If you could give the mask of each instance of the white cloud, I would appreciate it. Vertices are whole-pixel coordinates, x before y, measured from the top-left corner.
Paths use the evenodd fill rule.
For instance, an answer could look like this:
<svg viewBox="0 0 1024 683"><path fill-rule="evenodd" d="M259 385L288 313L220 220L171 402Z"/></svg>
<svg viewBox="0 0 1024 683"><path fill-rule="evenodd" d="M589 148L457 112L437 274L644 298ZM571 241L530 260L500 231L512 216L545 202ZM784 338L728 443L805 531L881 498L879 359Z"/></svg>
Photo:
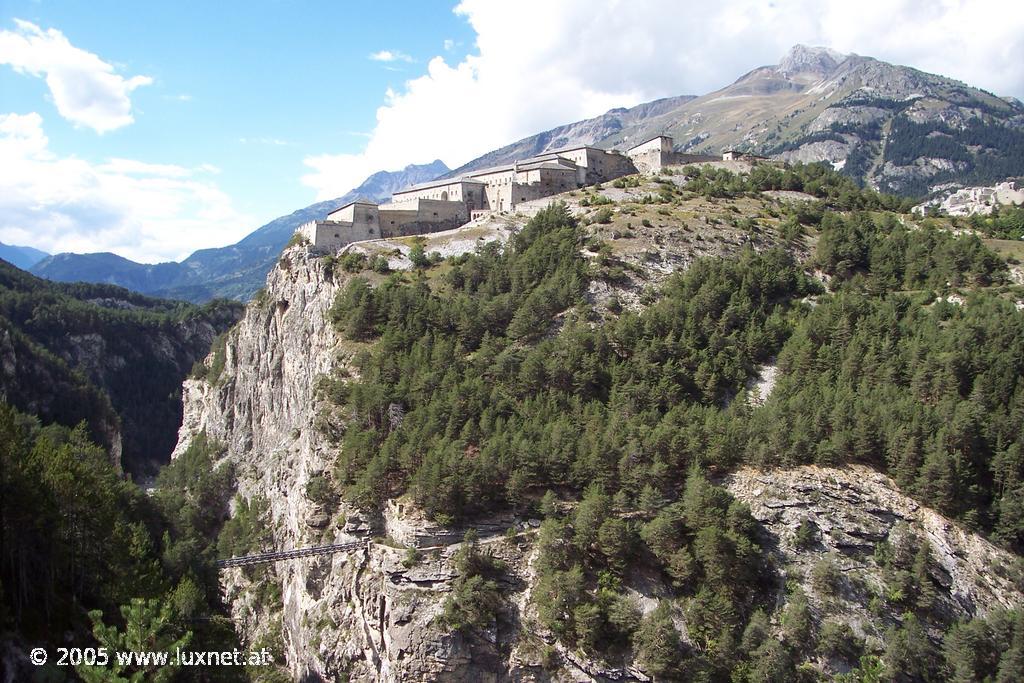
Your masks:
<svg viewBox="0 0 1024 683"><path fill-rule="evenodd" d="M455 46L455 42L451 39L445 39L443 42L443 47L445 51L451 51Z"/></svg>
<svg viewBox="0 0 1024 683"><path fill-rule="evenodd" d="M51 252L112 252L142 262L178 260L199 248L218 246L241 238L256 221L236 211L229 197L204 175L217 174L218 168L205 164L195 168L115 158L98 165L73 157L60 157L50 150L40 114L0 114L0 202L0 241L33 246Z"/></svg>
<svg viewBox="0 0 1024 683"><path fill-rule="evenodd" d="M414 59L409 55L399 51L386 50L382 50L369 55L370 60L384 62L394 62L399 61L409 63L414 62Z"/></svg>
<svg viewBox="0 0 1024 683"><path fill-rule="evenodd" d="M487 151L548 128L659 97L684 94L704 94L726 85L754 67L777 62L794 43L823 45L947 75L1002 94L1024 96L1024 14L1014 0L945 0L933 4L916 0L864 0L853 4L845 0L724 0L718 3L674 0L563 0L524 0L514 3L465 0L455 9L477 33L476 52L454 65L439 56L430 60L424 74L405 83L400 92L388 91L377 113L377 125L365 148L357 154L321 154L304 160L311 171L301 179L322 198L339 196L375 171L441 159L455 167Z"/></svg>
<svg viewBox="0 0 1024 683"><path fill-rule="evenodd" d="M0 64L10 65L17 72L44 78L60 115L78 126L85 126L102 133L128 125L134 121L130 94L138 87L151 84L153 80L147 76L124 77L115 73L114 67L96 55L72 45L62 33L55 29L44 30L32 23L15 18L16 30L0 30Z"/></svg>

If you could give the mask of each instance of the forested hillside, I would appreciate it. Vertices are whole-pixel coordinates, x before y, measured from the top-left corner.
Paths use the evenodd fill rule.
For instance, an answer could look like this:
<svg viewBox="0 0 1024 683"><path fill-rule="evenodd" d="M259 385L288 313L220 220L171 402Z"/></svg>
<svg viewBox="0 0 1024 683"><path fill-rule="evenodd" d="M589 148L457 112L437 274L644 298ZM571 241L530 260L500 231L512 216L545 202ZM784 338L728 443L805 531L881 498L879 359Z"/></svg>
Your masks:
<svg viewBox="0 0 1024 683"><path fill-rule="evenodd" d="M239 646L232 623L223 612L215 564L218 536L225 522L234 484L232 468L215 465L221 447L201 439L161 474L158 493L151 497L119 475L106 450L92 443L84 425L72 429L58 424L47 424L0 403L0 654L0 670L11 680L70 680L74 667L58 668L55 647L106 647L109 654L119 650L230 650ZM174 666L87 666L79 661L76 672L85 681L136 680L250 680L244 668L200 668L183 674ZM46 647L52 656L47 667L32 667L23 657L30 647ZM263 670L264 680L273 680L274 672Z"/></svg>
<svg viewBox="0 0 1024 683"><path fill-rule="evenodd" d="M51 284L0 262L0 310L2 373L0 413L0 669L9 680L65 680L69 669L31 667L23 658L29 648L96 644L110 649L197 647L226 650L238 645L231 622L222 614L215 566L217 542L234 488L231 467L214 467L220 446L202 440L159 475L157 495L150 497L123 476L122 461L133 474L146 474L167 462L181 417L180 384L196 360L208 352L213 337L235 321L241 306L219 302L203 307L145 297L114 286ZM173 669L111 669L139 680L167 680ZM244 671L202 672L204 680L245 680ZM96 680L101 671L87 666L76 672L86 680Z"/></svg>
<svg viewBox="0 0 1024 683"><path fill-rule="evenodd" d="M501 250L491 244L438 266L424 258L412 275L352 280L338 296L331 318L345 338L374 344L356 360L357 379L339 377L321 387L345 417L325 430L339 441L333 479L344 498L370 509L405 493L441 524L467 520L505 508L543 516L534 600L542 623L572 647L670 680L815 680L815 656L845 661L845 680L1018 680L1024 673L1024 622L1016 611L957 625L934 601L928 544L918 541L901 550L910 559L874 558L886 571L887 593L876 598L877 639L869 646L840 623L816 627L799 588L779 608L774 596L787 579L766 562L767 550L748 511L713 482L738 466L865 463L890 474L913 497L1020 554L1024 547L1024 382L1024 313L1017 309L1022 287L1009 283L1005 261L973 235L954 236L946 222L907 225L896 199L858 190L848 178L812 165L784 171L763 166L746 176L690 168L681 189L667 183L655 203L671 206L684 194L732 199L763 190L798 190L822 198L822 203L791 205L785 223L789 246L813 247L810 261L801 264L786 245L732 259L705 258L672 277L653 303L638 310L596 311L587 300L588 283L611 272L582 253L607 253L584 223L609 223L611 213L579 221L558 205L541 212ZM450 623L470 633L501 613L500 568L471 549L445 612ZM641 618L622 593L637 572L660 571L674 588L657 609ZM762 407L755 408L747 388L764 364L776 364L782 376ZM677 597L685 615L669 606Z"/></svg>
<svg viewBox="0 0 1024 683"><path fill-rule="evenodd" d="M180 385L196 361L208 352L214 337L235 322L241 311L241 305L220 301L199 307L189 304L150 298L108 285L50 283L0 261L0 390L8 403L49 423L53 422L72 427L84 420L90 439L110 450L115 464L136 475L151 475L169 459L181 420Z"/></svg>

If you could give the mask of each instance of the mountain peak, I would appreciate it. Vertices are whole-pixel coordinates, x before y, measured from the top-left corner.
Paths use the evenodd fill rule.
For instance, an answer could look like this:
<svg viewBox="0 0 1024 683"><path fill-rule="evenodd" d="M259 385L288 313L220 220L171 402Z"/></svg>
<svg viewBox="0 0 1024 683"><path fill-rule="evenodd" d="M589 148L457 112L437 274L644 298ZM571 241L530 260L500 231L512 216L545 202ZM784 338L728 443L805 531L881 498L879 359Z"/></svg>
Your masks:
<svg viewBox="0 0 1024 683"><path fill-rule="evenodd" d="M826 47L797 44L790 49L778 64L777 70L786 76L803 73L811 73L824 76L833 72L840 63L846 59L847 55Z"/></svg>

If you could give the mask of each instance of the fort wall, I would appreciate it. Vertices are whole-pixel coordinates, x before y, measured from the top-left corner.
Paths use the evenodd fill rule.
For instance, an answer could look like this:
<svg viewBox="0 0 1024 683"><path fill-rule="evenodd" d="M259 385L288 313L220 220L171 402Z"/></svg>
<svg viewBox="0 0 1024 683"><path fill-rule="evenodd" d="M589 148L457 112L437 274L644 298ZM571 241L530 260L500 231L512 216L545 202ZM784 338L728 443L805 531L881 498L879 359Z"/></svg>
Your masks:
<svg viewBox="0 0 1024 683"><path fill-rule="evenodd" d="M346 221L325 220L308 222L299 228L298 232L308 239L317 249L328 251L336 251L345 245L353 242L374 239L380 236L379 231L376 227L365 223L357 224Z"/></svg>
<svg viewBox="0 0 1024 683"><path fill-rule="evenodd" d="M584 185L602 183L637 172L660 172L665 166L718 161L718 157L673 152L672 138L658 135L632 148L625 153L586 146L552 151L509 165L480 170L459 178L438 180L409 187L393 194L391 203L380 205L359 201L351 203L328 214L327 220L308 223L299 229L319 250L337 250L348 243L381 237L397 237L435 232L455 228L490 212L514 211L519 204L549 197Z"/></svg>

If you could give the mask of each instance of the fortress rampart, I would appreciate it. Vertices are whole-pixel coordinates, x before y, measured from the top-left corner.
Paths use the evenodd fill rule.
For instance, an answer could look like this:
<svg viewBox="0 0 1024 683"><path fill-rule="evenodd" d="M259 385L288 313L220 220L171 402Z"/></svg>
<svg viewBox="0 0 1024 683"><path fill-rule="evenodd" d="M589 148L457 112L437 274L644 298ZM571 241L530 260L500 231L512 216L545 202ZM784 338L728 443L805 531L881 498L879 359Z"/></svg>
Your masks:
<svg viewBox="0 0 1024 683"><path fill-rule="evenodd" d="M334 251L352 242L449 230L491 213L512 212L518 204L548 197L583 186L606 182L634 173L657 173L665 166L716 161L721 157L678 153L674 151L672 138L665 136L656 136L622 152L589 146L580 146L554 150L510 164L472 171L458 178L440 179L411 186L394 193L391 202L379 205L363 200L352 202L335 210L322 221L310 221L298 230L320 251Z"/></svg>

